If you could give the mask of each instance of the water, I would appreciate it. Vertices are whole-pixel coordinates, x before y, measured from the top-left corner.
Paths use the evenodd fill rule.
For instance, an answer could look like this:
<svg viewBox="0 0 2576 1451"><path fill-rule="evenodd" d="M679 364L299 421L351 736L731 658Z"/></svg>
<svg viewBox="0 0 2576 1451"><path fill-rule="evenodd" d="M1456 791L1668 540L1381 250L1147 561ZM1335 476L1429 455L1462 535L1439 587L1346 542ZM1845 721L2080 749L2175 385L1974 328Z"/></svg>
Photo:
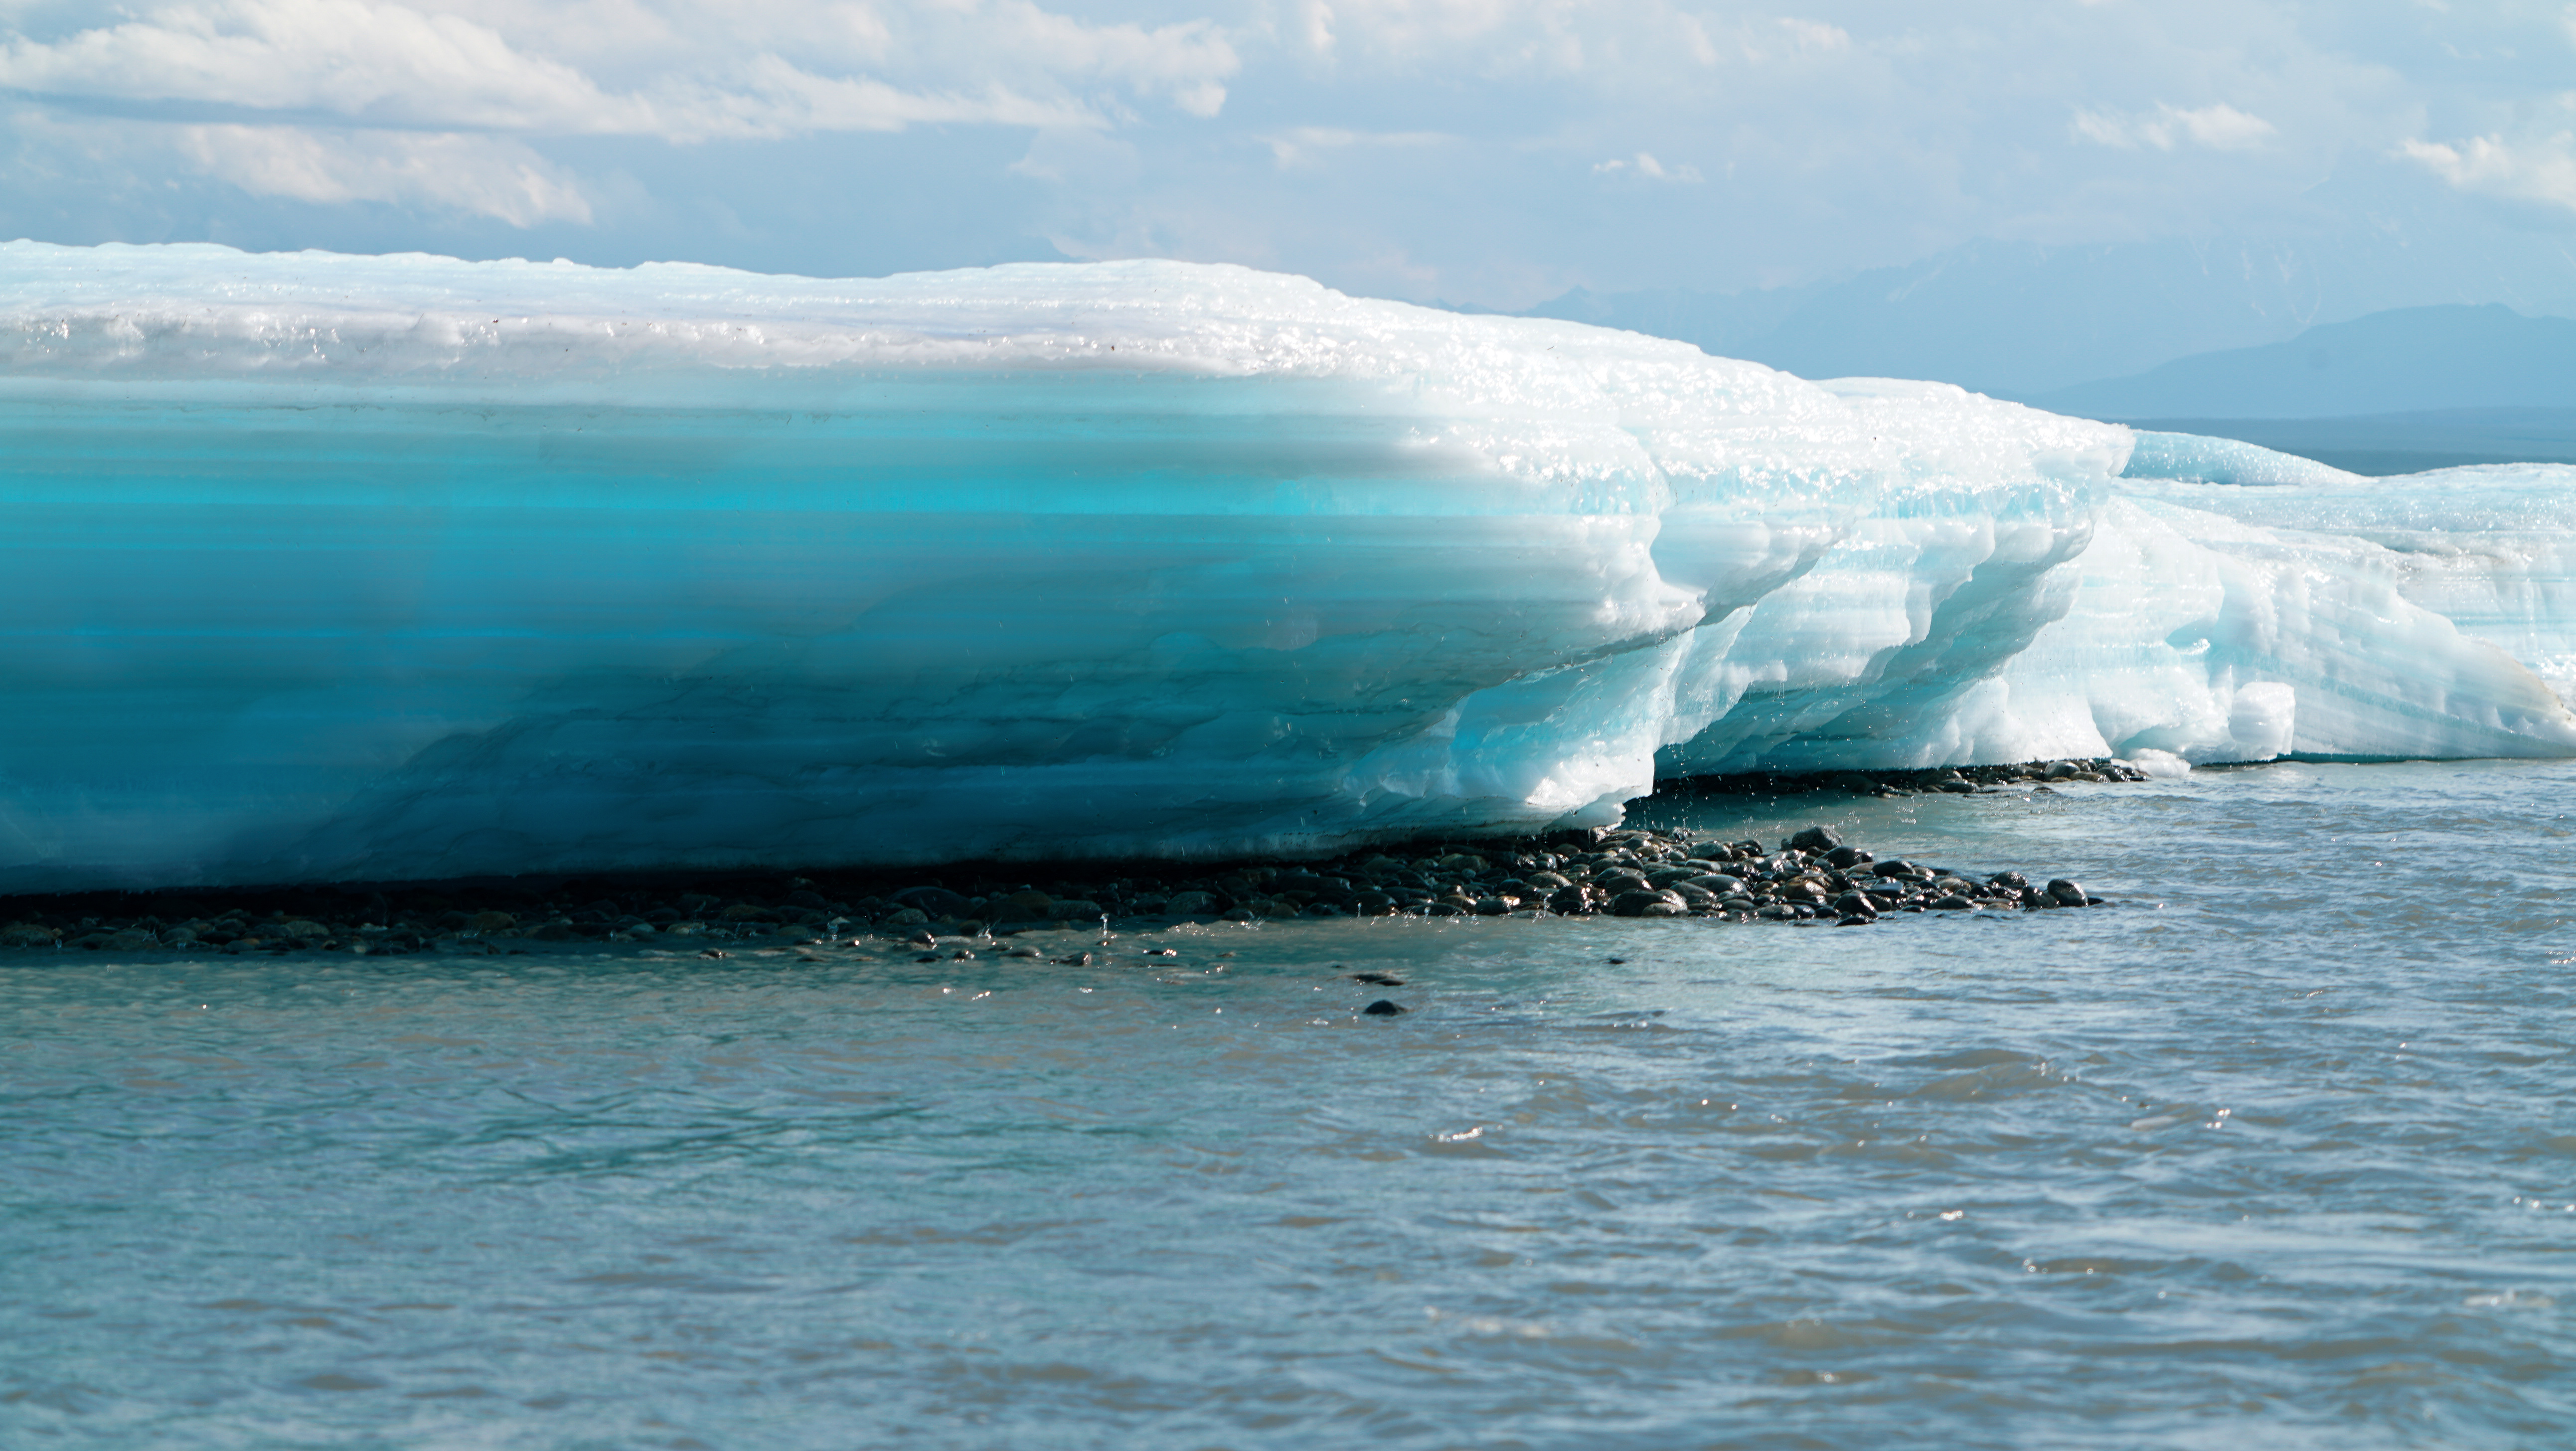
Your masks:
<svg viewBox="0 0 2576 1451"><path fill-rule="evenodd" d="M2569 793L2576 764L2269 767L2040 797L1915 798L1838 805L1848 835L1944 864L2057 868L2141 907L2014 917L1901 918L1867 930L1617 922L1342 922L1181 931L1149 962L1130 937L1093 967L768 958L114 961L1 956L0 1446L1005 1447L2543 1447L2576 1438L2576 1057L2571 1057ZM1802 820L1701 802L1657 814L1766 840ZM1398 972L1404 988L1355 985L1334 968ZM1355 1015L1380 994L1414 1009L1391 1021Z"/></svg>

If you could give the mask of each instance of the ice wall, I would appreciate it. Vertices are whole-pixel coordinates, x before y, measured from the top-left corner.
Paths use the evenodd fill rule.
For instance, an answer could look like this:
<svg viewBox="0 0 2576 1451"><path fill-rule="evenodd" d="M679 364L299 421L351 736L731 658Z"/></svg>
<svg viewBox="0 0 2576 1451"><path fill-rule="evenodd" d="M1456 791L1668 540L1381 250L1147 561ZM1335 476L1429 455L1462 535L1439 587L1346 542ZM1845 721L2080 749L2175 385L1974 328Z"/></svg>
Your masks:
<svg viewBox="0 0 2576 1451"><path fill-rule="evenodd" d="M2523 583L2392 564L2409 547L2223 507L2258 488L2134 476L2130 434L1921 383L1812 383L1635 334L1346 298L1298 278L1168 263L1012 267L851 283L667 265L635 269L16 243L0 247L0 799L0 887L1324 847L1375 834L1606 821L1664 771L1929 763L2152 748L2188 755L2569 753L2576 722L2519 659L2563 669L2564 569L2534 541Z"/></svg>

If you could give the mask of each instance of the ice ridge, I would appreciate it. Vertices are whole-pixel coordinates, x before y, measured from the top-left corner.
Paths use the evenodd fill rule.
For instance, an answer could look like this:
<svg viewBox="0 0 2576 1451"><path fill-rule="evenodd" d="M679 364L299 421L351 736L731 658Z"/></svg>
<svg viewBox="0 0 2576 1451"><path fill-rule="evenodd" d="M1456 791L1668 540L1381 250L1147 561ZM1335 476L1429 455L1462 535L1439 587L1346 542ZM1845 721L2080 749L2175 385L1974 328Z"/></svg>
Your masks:
<svg viewBox="0 0 2576 1451"><path fill-rule="evenodd" d="M1297 277L1164 262L1012 267L856 281L770 277L695 266L637 267L0 244L0 661L14 706L0 726L0 887L1314 849L1406 833L1610 822L1663 773L1922 765L2155 751L2178 757L2572 755L2569 470L2483 470L2370 482L2238 445L2057 417L1930 383L1802 379L1630 333L1349 298Z"/></svg>

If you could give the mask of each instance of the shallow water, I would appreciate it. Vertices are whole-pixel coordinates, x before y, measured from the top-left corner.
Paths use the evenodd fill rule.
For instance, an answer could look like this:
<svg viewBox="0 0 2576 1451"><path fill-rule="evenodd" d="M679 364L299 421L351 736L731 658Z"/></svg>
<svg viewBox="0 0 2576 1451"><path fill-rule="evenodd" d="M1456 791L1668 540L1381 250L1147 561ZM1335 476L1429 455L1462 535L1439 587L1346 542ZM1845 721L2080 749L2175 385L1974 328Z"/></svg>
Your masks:
<svg viewBox="0 0 2576 1451"><path fill-rule="evenodd" d="M2263 767L2056 795L1833 800L1828 816L1861 844L1962 867L2047 869L2137 906L2032 915L1898 918L1862 929L1606 921L1305 921L1123 938L1094 965L573 958L103 962L89 956L1 955L0 1446L971 1447L2542 1447L2576 1440L2576 1060L2571 1054L2570 764ZM1645 817L1769 840L1814 816L1725 802L1657 805ZM1414 1009L1393 1020L1355 1015L1379 995ZM1373 989L1338 975L1370 967L1409 981Z"/></svg>

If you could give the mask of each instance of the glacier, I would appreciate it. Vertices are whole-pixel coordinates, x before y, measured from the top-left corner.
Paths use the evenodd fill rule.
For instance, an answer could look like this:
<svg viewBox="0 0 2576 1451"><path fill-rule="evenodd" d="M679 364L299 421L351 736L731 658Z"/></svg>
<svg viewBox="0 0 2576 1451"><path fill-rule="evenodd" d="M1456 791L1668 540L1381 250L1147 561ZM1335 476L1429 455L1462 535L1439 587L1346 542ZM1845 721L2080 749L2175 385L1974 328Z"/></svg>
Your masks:
<svg viewBox="0 0 2576 1451"><path fill-rule="evenodd" d="M2370 481L2250 446L2064 418L1927 382L1802 379L1632 333L1346 297L1302 278L1171 261L1019 266L852 281L773 277L678 263L635 267L0 243L0 680L0 889L1324 850L1417 833L1602 824L1671 776L2124 755L2164 768L2299 755L2351 758L2576 755L2576 469L2522 465Z"/></svg>

